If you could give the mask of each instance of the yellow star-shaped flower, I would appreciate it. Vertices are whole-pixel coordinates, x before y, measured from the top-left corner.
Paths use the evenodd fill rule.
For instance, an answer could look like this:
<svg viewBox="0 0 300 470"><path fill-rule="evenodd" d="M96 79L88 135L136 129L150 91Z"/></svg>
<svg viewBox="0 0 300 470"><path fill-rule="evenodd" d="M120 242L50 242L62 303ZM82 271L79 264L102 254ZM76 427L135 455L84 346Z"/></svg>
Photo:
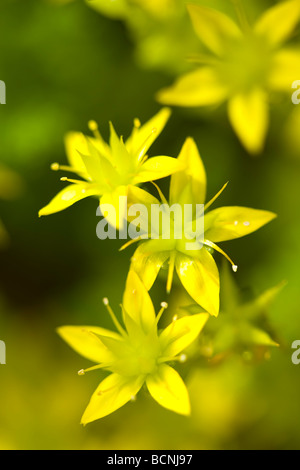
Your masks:
<svg viewBox="0 0 300 470"><path fill-rule="evenodd" d="M158 331L158 323L167 305L163 303L160 313L156 316L149 294L136 273L129 271L122 306L124 329L120 324L109 305L108 300L103 299L119 333L116 333L99 327L87 326L65 326L58 329L60 335L77 353L98 364L90 369L78 371L81 376L88 370L103 369L112 372L100 384L93 395L89 404L82 417L83 425L108 415L121 407L134 398L145 383L153 398L162 406L179 414L186 415L190 414L190 406L188 392L184 383L179 374L166 362L185 361L185 355L178 355L196 339L208 319L208 315L204 313L191 316L185 316L179 319L174 318L171 324L162 331Z"/></svg>
<svg viewBox="0 0 300 470"><path fill-rule="evenodd" d="M221 308L218 320L211 318L206 325L204 333L201 337L201 349L205 352L205 356L212 358L216 361L222 360L233 354L239 354L247 361L268 358L270 353L270 348L279 347L277 334L274 331L268 317L270 307L273 302L286 283L282 282L276 286L266 290L258 296L250 300L245 301L240 290L236 284L232 275L225 263L221 272ZM186 305L182 308L184 312L196 314L201 311L199 306L193 305L187 298Z"/></svg>
<svg viewBox="0 0 300 470"><path fill-rule="evenodd" d="M188 4L188 9L196 33L202 42L210 52L194 58L196 63L201 64L196 70L181 77L174 85L159 92L157 98L161 103L189 107L218 105L227 100L229 119L241 142L250 153L255 154L262 151L269 124L269 99L272 92L280 92L291 93L291 85L300 75L300 50L292 47L283 47L283 43L290 38L300 18L300 0L290 0L282 2L266 11L251 28L241 8L241 0L235 0L241 21L241 28L229 17L218 11L198 5Z"/></svg>
<svg viewBox="0 0 300 470"><path fill-rule="evenodd" d="M134 120L134 128L131 135L124 144L123 138L118 137L112 124L110 124L110 139L109 146L102 138L95 122L91 121L89 125L94 134L94 138L85 136L81 133L73 132L68 134L65 139L66 151L70 166L60 166L57 162L52 165L53 170L63 170L76 173L83 180L73 180L65 177L61 180L72 182L58 194L52 201L39 212L39 216L48 215L66 209L78 201L90 196L98 197L100 201L100 206L113 205L116 211L116 220L108 215L109 222L119 228L125 224L127 207L121 208L125 214L119 214L119 197L128 195L130 188L136 185L168 176L181 168L177 160L171 157L163 156L156 156L148 160L146 153L163 129L170 115L170 109L164 108L142 127L138 120Z"/></svg>
<svg viewBox="0 0 300 470"><path fill-rule="evenodd" d="M187 238L183 232L181 239L174 229L170 231L170 237L166 238L163 224L155 231L160 233L155 239L141 241L132 258L131 268L137 272L149 290L152 286L160 270L168 260L169 266L168 270L167 291L171 290L173 275L175 269L182 284L191 297L208 312L212 315L218 316L219 310L219 275L217 266L211 253L215 250L221 253L231 262L233 270L237 271L237 267L223 250L216 243L242 237L255 231L275 218L275 214L271 212L236 206L218 208L207 213L205 213L227 185L225 185L214 198L204 206L204 211L196 216L204 219L204 235L200 233L193 238ZM187 204L196 205L204 204L206 193L206 176L205 169L196 145L192 138L188 138L185 143L178 158L179 162L183 163L185 170L172 175L171 179L168 216L171 220L170 226L175 220L174 213L170 210L173 204L181 205L183 214ZM160 203L157 199L146 194L145 199L149 205ZM187 249L187 241L195 243L195 249ZM137 196L142 200L142 189L136 188ZM138 242L141 238L135 238Z"/></svg>

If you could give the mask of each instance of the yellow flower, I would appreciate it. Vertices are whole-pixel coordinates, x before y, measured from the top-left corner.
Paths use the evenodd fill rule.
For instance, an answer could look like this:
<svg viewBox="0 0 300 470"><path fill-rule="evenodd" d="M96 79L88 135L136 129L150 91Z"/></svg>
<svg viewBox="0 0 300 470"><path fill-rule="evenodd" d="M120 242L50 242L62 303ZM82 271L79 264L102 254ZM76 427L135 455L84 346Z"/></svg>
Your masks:
<svg viewBox="0 0 300 470"><path fill-rule="evenodd" d="M142 242L133 255L131 267L138 273L147 288L150 289L163 265L169 260L167 287L167 293L171 290L174 268L182 284L191 297L208 312L212 315L218 316L219 310L219 275L217 267L211 252L215 250L221 253L231 262L233 270L237 271L237 267L223 250L216 245L216 243L242 237L255 231L276 217L275 213L243 207L234 206L219 208L204 214L200 213L197 218L204 217L204 239L198 234L188 242L198 243L197 249L186 249L186 241L185 234L180 238L172 236L174 232L170 231L171 236L167 240L160 223L158 238ZM169 217L174 220L174 213L170 210L173 204L181 205L183 214L185 204L204 204L206 193L206 173L196 145L192 138L188 138L185 143L178 158L179 162L183 162L185 170L171 176ZM225 185L214 198L203 207L205 212L221 193L227 185ZM160 204L156 198L152 197L151 204ZM142 200L141 188L135 188ZM149 194L146 201L150 203Z"/></svg>
<svg viewBox="0 0 300 470"><path fill-rule="evenodd" d="M77 353L98 364L86 370L78 371L81 376L88 370L104 369L112 372L102 381L93 395L89 404L82 417L83 425L108 415L121 407L134 398L145 383L153 398L162 406L177 413L184 415L190 414L190 406L188 393L185 384L177 372L165 363L175 361L185 361L185 355L178 355L196 339L208 319L208 315L203 313L178 319L174 318L171 324L162 331L158 331L158 323L167 305L163 303L159 313L156 317L150 296L136 273L129 271L122 307L124 328L120 324L109 305L108 300L104 299L105 304L119 333L116 333L99 327L87 326L65 326L58 329L59 334Z"/></svg>
<svg viewBox="0 0 300 470"><path fill-rule="evenodd" d="M300 18L300 0L288 0L268 9L251 28L242 10L240 0L235 0L241 22L242 29L230 18L219 11L189 3L188 8L196 34L210 53L195 57L195 62L201 63L201 67L183 76L172 87L161 90L158 94L158 102L181 106L203 106L216 105L228 101L228 113L231 124L242 143L249 152L255 154L262 151L269 123L269 100L271 92L282 92L291 93L291 85L300 75L300 50L290 47L282 47L283 43L290 38Z"/></svg>
<svg viewBox="0 0 300 470"><path fill-rule="evenodd" d="M282 282L276 286L265 291L257 297L249 301L244 301L240 291L227 267L224 264L221 274L221 309L218 321L209 321L205 328L205 335L202 335L202 346L206 351L210 351L210 356L219 360L224 359L229 355L234 353L239 354L246 360L268 358L270 353L270 348L279 346L278 342L273 339L275 335L268 319L268 310L275 299L286 283ZM195 314L200 312L200 307L189 305L183 308L184 311Z"/></svg>
<svg viewBox="0 0 300 470"><path fill-rule="evenodd" d="M146 153L163 129L170 115L170 109L164 108L142 127L139 120L135 119L132 134L124 143L123 138L118 137L112 124L110 124L110 140L109 145L104 142L94 121L89 122L89 127L94 133L94 138L87 137L80 133L74 132L68 134L65 139L66 151L70 166L60 166L57 162L52 165L53 170L63 170L77 173L83 180L76 180L65 178L60 179L73 183L64 188L47 206L39 211L39 216L47 215L64 210L78 201L90 196L98 197L100 201L100 206L109 204L115 207L117 220L108 216L108 221L119 228L125 223L127 207L124 207L124 214L119 214L119 196L127 196L131 187L139 184L168 176L181 168L176 159L171 157L163 156L156 156L148 160Z"/></svg>

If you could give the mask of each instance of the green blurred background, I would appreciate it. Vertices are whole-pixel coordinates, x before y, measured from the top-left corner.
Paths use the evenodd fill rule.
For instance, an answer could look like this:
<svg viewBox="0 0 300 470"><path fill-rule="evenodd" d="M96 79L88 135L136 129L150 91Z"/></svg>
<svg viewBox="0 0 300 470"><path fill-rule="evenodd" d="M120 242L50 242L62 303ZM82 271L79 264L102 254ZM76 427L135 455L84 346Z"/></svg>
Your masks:
<svg viewBox="0 0 300 470"><path fill-rule="evenodd" d="M278 219L250 237L222 245L240 267L235 277L245 298L250 298L286 279L288 283L271 307L269 319L283 347L272 351L270 360L248 363L235 355L225 362L211 367L204 361L187 364L180 370L190 388L193 414L190 418L181 417L161 408L145 393L140 393L136 401L113 414L84 428L79 424L81 415L92 393L103 376L98 371L79 378L76 371L90 364L67 347L56 334L55 329L64 324L92 324L112 327L100 300L106 295L117 311L122 296L132 248L119 254L120 241L101 241L96 238L96 200L86 199L64 212L40 219L37 213L63 186L56 173L50 171L51 162L65 162L63 136L69 130L87 131L87 120L96 119L104 136L108 138L108 121L112 120L119 134L129 135L134 116L145 122L160 108L154 99L155 92L173 81L174 75L187 66L179 59L198 47L187 18L183 13L175 29L173 21L151 19L147 30L144 25L150 15L143 13L131 18L131 28L125 22L100 15L80 0L72 2L33 0L2 0L0 7L0 77L7 85L7 104L0 107L0 162L15 172L10 197L0 194L0 216L8 234L0 251L0 339L5 341L7 349L7 365L0 365L0 449L281 449L300 448L300 367L291 363L291 342L300 338L299 243L300 112L287 95L273 100L271 127L265 151L260 157L253 159L244 150L231 130L223 107L216 110L200 110L174 109L170 122L151 150L151 155L162 154L177 156L185 138L190 134L197 142L208 173L208 194L211 198L226 181L231 181L219 204L224 205L241 205L274 211L279 215ZM254 17L274 1L245 1L245 5ZM158 281L151 293L155 306L167 299L162 282ZM198 3L215 6L230 12L229 1L198 1ZM181 36L188 38L180 51L173 40ZM168 64L159 45L170 51ZM167 192L167 180L160 185Z"/></svg>

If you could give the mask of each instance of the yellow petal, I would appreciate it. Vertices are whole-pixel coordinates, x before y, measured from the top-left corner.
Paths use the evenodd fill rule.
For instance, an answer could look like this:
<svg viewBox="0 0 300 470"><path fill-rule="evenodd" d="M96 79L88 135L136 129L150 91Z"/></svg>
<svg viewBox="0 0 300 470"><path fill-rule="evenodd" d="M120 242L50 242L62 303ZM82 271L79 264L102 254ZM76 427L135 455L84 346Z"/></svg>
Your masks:
<svg viewBox="0 0 300 470"><path fill-rule="evenodd" d="M221 207L210 212L204 216L205 234L205 238L214 242L219 242L239 238L249 234L257 230L275 218L276 218L276 214L268 211L259 210L243 207L228 206L230 207Z"/></svg>
<svg viewBox="0 0 300 470"><path fill-rule="evenodd" d="M258 20L254 28L255 33L264 37L271 46L275 46L287 40L293 32L300 18L300 5L299 0L290 0L288 1L284 1L273 7L268 9Z"/></svg>
<svg viewBox="0 0 300 470"><path fill-rule="evenodd" d="M175 356L189 346L193 342L195 341L205 325L210 315L203 313L194 315L186 316L174 321L166 328L164 329L159 338L163 356Z"/></svg>
<svg viewBox="0 0 300 470"><path fill-rule="evenodd" d="M235 22L225 14L213 9L198 5L192 4L188 4L187 7L196 33L202 42L213 52L221 56L225 52L229 42L233 40L238 39L241 35L241 31Z"/></svg>
<svg viewBox="0 0 300 470"><path fill-rule="evenodd" d="M262 152L269 123L269 111L265 93L259 88L248 93L236 95L229 100L228 108L229 118L234 129L242 143L249 152L255 154Z"/></svg>
<svg viewBox="0 0 300 470"><path fill-rule="evenodd" d="M81 422L84 425L108 415L120 408L132 399L133 399L140 389L144 381L143 377L134 378L126 377L116 374L111 374L102 381L92 396L90 402L83 415Z"/></svg>
<svg viewBox="0 0 300 470"><path fill-rule="evenodd" d="M253 326L247 323L245 323L243 328L241 328L240 333L240 340L244 343L252 345L268 346L273 347L277 347L280 345L274 341L268 333L259 328Z"/></svg>
<svg viewBox="0 0 300 470"><path fill-rule="evenodd" d="M179 253L176 258L176 271L184 287L191 297L210 314L217 317L219 313L219 276L218 269L214 260L210 253L203 247L199 252L197 259Z"/></svg>
<svg viewBox="0 0 300 470"><path fill-rule="evenodd" d="M166 262L170 255L170 251L168 250L169 244L170 246L169 240L150 240L150 241L143 243L138 247L133 256L131 263L131 268L139 275L148 291L150 289L155 281L160 270L164 263Z"/></svg>
<svg viewBox="0 0 300 470"><path fill-rule="evenodd" d="M171 110L168 108L163 108L152 118L150 120L140 127L135 127L131 135L127 140L125 145L129 152L137 157L145 155L147 151L160 134L164 128L171 115ZM143 154L139 156L141 149L143 149Z"/></svg>
<svg viewBox="0 0 300 470"><path fill-rule="evenodd" d="M67 157L71 167L77 172L82 174L86 174L86 169L81 157L80 154L87 154L88 150L87 149L87 142L85 137L82 133L78 132L70 132L66 134L64 141L65 141L65 146Z"/></svg>
<svg viewBox="0 0 300 470"><path fill-rule="evenodd" d="M49 215L63 210L69 207L75 203L87 197L92 196L100 196L101 194L98 186L88 183L82 182L84 183L73 184L69 185L57 194L50 202L50 203L39 211L39 216Z"/></svg>
<svg viewBox="0 0 300 470"><path fill-rule="evenodd" d="M119 186L114 191L105 194L101 197L100 202L100 209L102 213L110 224L120 230L124 228L127 218L127 204L123 204L123 200L125 203L125 199L120 199L126 197L128 192L128 186ZM106 210L105 206L109 209L111 206L111 210L110 210Z"/></svg>
<svg viewBox="0 0 300 470"><path fill-rule="evenodd" d="M265 291L255 299L244 304L239 307L239 310L241 317L251 321L255 320L263 315L267 314L266 313L277 296L286 284L286 282L284 281L275 286Z"/></svg>
<svg viewBox="0 0 300 470"><path fill-rule="evenodd" d="M191 107L216 105L221 103L228 97L228 90L216 73L212 67L202 67L202 68L182 76L171 86L163 89L158 92L156 96L157 100L162 103L173 105Z"/></svg>
<svg viewBox="0 0 300 470"><path fill-rule="evenodd" d="M190 415L190 403L187 389L183 381L177 372L172 368L166 365L161 365L155 375L152 375L147 378L146 383L149 391L153 398L162 406L170 410L183 415Z"/></svg>
<svg viewBox="0 0 300 470"><path fill-rule="evenodd" d="M125 311L145 333L152 331L154 326L156 323L156 318L154 308L150 297L146 288L135 271L130 270L127 277L126 286L123 298L123 306ZM126 315L125 317L125 323L126 321Z"/></svg>
<svg viewBox="0 0 300 470"><path fill-rule="evenodd" d="M118 340L122 339L118 334L100 327L90 326L65 326L57 328L57 331L64 341L79 354L88 359L99 364L103 362L106 363L112 359L110 351L107 348L96 335L100 335Z"/></svg>
<svg viewBox="0 0 300 470"><path fill-rule="evenodd" d="M182 192L189 183L191 186L192 200L184 202L186 203L195 204L202 204L205 202L206 192L206 174L204 166L196 144L192 138L187 138L183 146L177 160L183 163L185 170L174 174L171 179L170 192L170 204L178 203Z"/></svg>
<svg viewBox="0 0 300 470"><path fill-rule="evenodd" d="M168 176L178 171L182 170L182 166L178 160L174 158L165 156L158 156L151 158L142 164L137 174L133 180L133 184L137 184L145 182L154 181Z"/></svg>
<svg viewBox="0 0 300 470"><path fill-rule="evenodd" d="M88 6L105 15L114 19L118 19L125 18L129 14L130 10L127 0L115 0L111 1L103 0L85 0Z"/></svg>
<svg viewBox="0 0 300 470"><path fill-rule="evenodd" d="M296 79L296 78L300 77L300 50L286 49L282 49L275 54L273 58L272 65L269 76L268 81L269 86L276 91L280 91L291 94L293 92L292 85Z"/></svg>
<svg viewBox="0 0 300 470"><path fill-rule="evenodd" d="M79 132L68 132L65 137L65 146L67 157L71 167L82 176L88 177L86 166L82 158L82 155L90 155L95 157L95 151L99 152L102 157L109 158L109 147L103 142L97 139L91 137L87 137L83 134Z"/></svg>

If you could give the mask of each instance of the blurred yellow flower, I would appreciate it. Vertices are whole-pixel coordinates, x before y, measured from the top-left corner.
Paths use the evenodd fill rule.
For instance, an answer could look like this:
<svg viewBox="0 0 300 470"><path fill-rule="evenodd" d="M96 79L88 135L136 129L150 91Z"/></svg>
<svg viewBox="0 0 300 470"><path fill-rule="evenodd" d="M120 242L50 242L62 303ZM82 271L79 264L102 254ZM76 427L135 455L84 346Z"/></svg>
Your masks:
<svg viewBox="0 0 300 470"><path fill-rule="evenodd" d="M214 316L218 316L219 310L219 275L217 267L211 252L215 250L221 253L231 262L233 270L237 271L237 267L223 250L216 245L216 243L242 237L255 231L276 217L275 213L243 207L234 206L218 208L206 214L202 213L198 214L196 218L204 218L204 236L200 234L188 242L195 242L195 249L186 249L187 240L183 234L181 240L171 235L169 239L165 238L161 227L156 231L160 231L158 238L142 242L135 252L132 259L131 268L136 271L143 281L147 289L151 288L162 266L169 260L167 291L171 290L174 268L177 273L182 284L191 297L208 312ZM185 170L172 175L170 189L170 205L177 204L183 206L187 204L204 204L206 193L206 176L205 169L196 145L192 138L188 138L185 142L177 160L183 163ZM203 207L205 212L226 187L226 184L214 198ZM136 192L142 200L141 188L136 188ZM151 204L159 204L158 200L153 197ZM169 217L174 219L174 213L169 210ZM148 194L146 203L150 203Z"/></svg>
<svg viewBox="0 0 300 470"><path fill-rule="evenodd" d="M61 177L61 181L68 181L72 183L65 188L46 206L39 211L39 216L47 215L64 210L78 201L90 196L98 197L100 201L100 208L109 204L115 207L117 217L108 217L108 221L119 228L125 223L127 207L124 207L124 214L119 214L119 198L127 195L131 186L165 177L179 170L180 166L177 160L171 157L163 156L156 156L148 160L146 153L163 129L170 115L170 109L164 108L142 127L138 119L134 119L134 127L131 135L124 144L123 138L118 137L111 122L110 125L110 140L109 145L102 139L96 123L90 120L89 127L94 133L94 139L77 132L72 132L67 135L65 141L67 155L70 166L60 166L57 162L52 165L53 170L63 170L77 173L83 180L75 180Z"/></svg>
<svg viewBox="0 0 300 470"><path fill-rule="evenodd" d="M267 290L252 300L248 301L244 301L240 291L226 265L224 265L221 271L221 309L218 321L209 321L206 326L205 333L202 337L202 346L205 351L210 351L209 356L218 360L225 359L230 355L235 354L240 354L247 361L268 358L270 353L270 348L279 346L278 341L274 340L275 334L268 318L268 311L271 305L286 283L282 282L276 286ZM196 314L200 312L200 308L195 305L184 306L183 311Z"/></svg>
<svg viewBox="0 0 300 470"><path fill-rule="evenodd" d="M163 17L169 14L172 14L177 5L178 0L110 0L85 0L88 5L103 14L105 14L114 18L124 18L128 17L134 13L134 7L138 7L148 13L149 13L155 17Z"/></svg>
<svg viewBox="0 0 300 470"><path fill-rule="evenodd" d="M262 151L269 124L269 100L271 92L281 92L290 93L292 84L300 75L300 49L283 47L283 43L291 37L300 18L300 0L290 0L282 2L266 11L257 21L253 27L249 25L240 0L234 1L239 13L241 28L229 17L218 11L198 5L188 4L188 9L196 33L210 53L196 56L192 59L202 67L181 77L174 85L159 92L157 98L160 103L191 107L218 105L224 101L228 101L228 113L230 121L241 142L250 153L256 154Z"/></svg>
<svg viewBox="0 0 300 470"><path fill-rule="evenodd" d="M208 319L208 315L203 313L178 319L174 318L171 324L162 331L158 331L158 323L167 305L164 302L157 317L149 294L136 273L129 271L122 306L124 329L120 324L109 305L108 300L104 299L105 304L119 333L116 333L99 327L81 326L65 326L58 329L60 335L75 351L99 365L78 372L82 375L89 370L104 369L113 372L101 382L93 395L89 404L82 417L82 424L86 424L110 414L134 398L145 383L153 398L162 406L177 413L184 415L190 414L190 406L188 393L185 385L178 373L165 363L175 361L185 361L185 355L178 355L196 339Z"/></svg>

